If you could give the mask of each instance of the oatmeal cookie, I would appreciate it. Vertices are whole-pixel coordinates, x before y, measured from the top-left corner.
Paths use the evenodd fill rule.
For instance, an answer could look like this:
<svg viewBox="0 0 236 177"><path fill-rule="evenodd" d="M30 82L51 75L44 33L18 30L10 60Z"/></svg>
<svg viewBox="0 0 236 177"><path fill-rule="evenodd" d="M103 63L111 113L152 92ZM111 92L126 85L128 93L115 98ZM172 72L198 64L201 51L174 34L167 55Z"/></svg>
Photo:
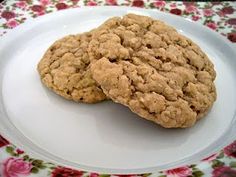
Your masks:
<svg viewBox="0 0 236 177"><path fill-rule="evenodd" d="M214 83L216 75L213 64L202 50L192 41L186 37L180 34L172 27L159 20L155 20L149 17L131 14L127 14L122 18L113 18L107 21L101 26L94 31L89 47L89 55L92 61L91 71L93 77L101 87L106 95L114 101L127 106L135 113L148 120L150 120L166 128L183 128L193 126L197 120L204 116L212 106L216 98L216 91Z"/></svg>
<svg viewBox="0 0 236 177"><path fill-rule="evenodd" d="M106 99L105 95L101 89L91 77L90 66L90 62L87 50L88 44L91 38L91 33L83 33L85 34L74 35L70 35L63 38L57 41L53 44L50 47L46 52L40 61L38 65L38 71L41 77L42 82L56 93L67 99L71 99L75 101L89 103L95 103Z"/></svg>

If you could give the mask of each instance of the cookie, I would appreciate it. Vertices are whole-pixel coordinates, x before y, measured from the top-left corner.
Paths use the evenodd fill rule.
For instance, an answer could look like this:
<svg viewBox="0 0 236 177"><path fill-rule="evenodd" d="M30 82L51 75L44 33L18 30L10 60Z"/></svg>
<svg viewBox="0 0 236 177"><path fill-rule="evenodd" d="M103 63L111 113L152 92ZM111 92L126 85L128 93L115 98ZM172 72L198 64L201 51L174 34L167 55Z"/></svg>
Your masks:
<svg viewBox="0 0 236 177"><path fill-rule="evenodd" d="M74 35L70 35L63 38L57 41L51 45L42 58L38 65L38 71L41 77L42 82L49 88L53 90L54 92L67 99L73 100L79 102L90 103L94 103L99 102L107 98L101 89L91 77L90 66L90 62L87 50L88 44L91 38L91 33L83 33L85 34Z"/></svg>
<svg viewBox="0 0 236 177"><path fill-rule="evenodd" d="M192 41L186 37L180 34L172 27L161 21L155 20L149 17L129 14L121 18L113 18L107 21L94 32L89 47L89 55L93 61L91 68L92 76L101 87L105 94L115 102L128 106L133 112L146 119L154 122L166 128L183 128L192 126L209 111L216 99L216 91L214 83L216 75L213 64L202 50Z"/></svg>

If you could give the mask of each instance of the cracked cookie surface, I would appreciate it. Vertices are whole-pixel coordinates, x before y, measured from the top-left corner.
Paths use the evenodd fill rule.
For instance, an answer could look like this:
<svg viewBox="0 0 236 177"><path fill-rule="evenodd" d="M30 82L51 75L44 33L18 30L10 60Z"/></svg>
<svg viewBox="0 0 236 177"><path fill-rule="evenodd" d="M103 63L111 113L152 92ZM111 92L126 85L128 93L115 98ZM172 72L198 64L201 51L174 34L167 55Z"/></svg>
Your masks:
<svg viewBox="0 0 236 177"><path fill-rule="evenodd" d="M97 81L106 95L114 101L127 106L135 113L146 119L150 120L167 128L183 128L192 126L209 111L216 99L216 91L214 83L216 75L213 64L206 55L196 44L186 37L180 34L172 27L167 25L163 22L144 16L129 14L122 18L118 17L113 18L107 21L93 32L92 40L89 45L89 55L92 62L91 70L93 78Z"/></svg>
<svg viewBox="0 0 236 177"><path fill-rule="evenodd" d="M91 38L91 33L84 33L82 34L74 35L70 35L63 38L57 41L53 44L50 47L46 52L40 61L38 65L38 71L41 77L42 82L49 88L53 90L54 92L67 99L70 99L79 102L91 103L95 103L106 99L106 96L101 89L91 77L90 66L90 62L87 50L89 42Z"/></svg>

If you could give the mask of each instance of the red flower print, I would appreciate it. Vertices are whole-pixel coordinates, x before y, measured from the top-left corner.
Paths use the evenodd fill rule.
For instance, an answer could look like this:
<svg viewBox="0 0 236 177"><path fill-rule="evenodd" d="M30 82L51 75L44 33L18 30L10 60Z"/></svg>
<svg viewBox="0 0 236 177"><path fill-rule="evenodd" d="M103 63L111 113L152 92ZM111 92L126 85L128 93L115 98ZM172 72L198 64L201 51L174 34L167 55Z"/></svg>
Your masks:
<svg viewBox="0 0 236 177"><path fill-rule="evenodd" d="M109 5L117 5L117 0L106 0L106 3Z"/></svg>
<svg viewBox="0 0 236 177"><path fill-rule="evenodd" d="M132 6L139 7L143 7L144 5L144 4L143 0L135 0L132 2Z"/></svg>
<svg viewBox="0 0 236 177"><path fill-rule="evenodd" d="M192 171L191 168L190 168L186 166L187 167L181 167L165 171L163 172L169 177L178 177L176 176L181 177L187 177L192 175Z"/></svg>
<svg viewBox="0 0 236 177"><path fill-rule="evenodd" d="M181 15L182 13L183 12L179 9L175 8L176 9L172 9L171 8L170 13L177 15Z"/></svg>
<svg viewBox="0 0 236 177"><path fill-rule="evenodd" d="M16 27L19 23L15 20L10 20L6 23L7 27L12 28Z"/></svg>
<svg viewBox="0 0 236 177"><path fill-rule="evenodd" d="M227 166L220 166L222 167L218 167L214 169L212 173L212 177L235 177L236 175L236 170L233 169Z"/></svg>
<svg viewBox="0 0 236 177"><path fill-rule="evenodd" d="M195 5L195 2L191 1L183 1L183 4L186 6L191 6Z"/></svg>
<svg viewBox="0 0 236 177"><path fill-rule="evenodd" d="M76 4L80 1L78 0L70 0L74 3L72 4Z"/></svg>
<svg viewBox="0 0 236 177"><path fill-rule="evenodd" d="M233 142L233 143L224 148L224 153L228 156L236 158L236 141ZM228 35L228 39L232 41L232 42L236 42L236 33L231 33L229 34Z"/></svg>
<svg viewBox="0 0 236 177"><path fill-rule="evenodd" d="M214 2L211 2L213 6L214 5L220 5L222 3L220 2L216 2L218 1Z"/></svg>
<svg viewBox="0 0 236 177"><path fill-rule="evenodd" d="M16 16L14 12L8 11L3 11L1 15L1 17L6 19L7 20L14 18Z"/></svg>
<svg viewBox="0 0 236 177"><path fill-rule="evenodd" d="M233 14L234 10L232 7L225 7L221 9L221 12L224 14Z"/></svg>
<svg viewBox="0 0 236 177"><path fill-rule="evenodd" d="M24 152L24 151L20 149L16 149L17 154L23 154Z"/></svg>
<svg viewBox="0 0 236 177"><path fill-rule="evenodd" d="M217 155L218 154L215 154L211 155L201 160L204 161L208 161L209 162L215 159L216 159Z"/></svg>
<svg viewBox="0 0 236 177"><path fill-rule="evenodd" d="M44 11L44 7L40 5L33 5L31 8L32 11L36 12L40 12Z"/></svg>
<svg viewBox="0 0 236 177"><path fill-rule="evenodd" d="M203 12L204 16L208 17L213 15L213 10L209 9L204 9Z"/></svg>
<svg viewBox="0 0 236 177"><path fill-rule="evenodd" d="M124 175L120 175L118 174L113 176L122 177L135 177L138 176L134 174Z"/></svg>
<svg viewBox="0 0 236 177"><path fill-rule="evenodd" d="M185 10L187 13L193 13L197 10L195 6L191 5L189 6L187 6Z"/></svg>
<svg viewBox="0 0 236 177"><path fill-rule="evenodd" d="M227 37L230 41L235 43L236 41L236 33L235 32L233 33L229 33L227 36ZM234 154L235 156L235 151Z"/></svg>
<svg viewBox="0 0 236 177"><path fill-rule="evenodd" d="M192 16L192 20L195 21L197 21L201 18L198 16Z"/></svg>
<svg viewBox="0 0 236 177"><path fill-rule="evenodd" d="M4 138L0 135L0 148L9 144L9 142Z"/></svg>
<svg viewBox="0 0 236 177"><path fill-rule="evenodd" d="M213 22L209 22L205 25L214 30L217 28L217 25Z"/></svg>
<svg viewBox="0 0 236 177"><path fill-rule="evenodd" d="M90 1L86 3L88 4L86 5L91 6L97 6L97 3L93 1Z"/></svg>
<svg viewBox="0 0 236 177"><path fill-rule="evenodd" d="M89 177L99 177L99 174L97 173L90 173Z"/></svg>
<svg viewBox="0 0 236 177"><path fill-rule="evenodd" d="M67 9L68 7L68 5L64 3L57 3L56 6L57 9L60 10Z"/></svg>
<svg viewBox="0 0 236 177"><path fill-rule="evenodd" d="M236 18L232 18L227 21L230 25L236 25Z"/></svg>
<svg viewBox="0 0 236 177"><path fill-rule="evenodd" d="M161 1L161 0L160 1L158 0L154 2L154 6L158 8L163 8L166 4L166 2L165 1Z"/></svg>
<svg viewBox="0 0 236 177"><path fill-rule="evenodd" d="M45 12L43 11L39 12L35 15L40 16L45 14Z"/></svg>
<svg viewBox="0 0 236 177"><path fill-rule="evenodd" d="M27 176L31 173L30 172L32 167L31 163L29 163L22 160L24 159L14 158L13 157L6 159L3 163L3 177L17 177L22 176L20 177Z"/></svg>
<svg viewBox="0 0 236 177"><path fill-rule="evenodd" d="M82 177L83 173L83 171L74 170L69 168L63 167L58 167L54 169L51 174L51 177Z"/></svg>
<svg viewBox="0 0 236 177"><path fill-rule="evenodd" d="M15 5L20 8L23 9L27 6L27 5L25 1L20 1L15 4Z"/></svg>
<svg viewBox="0 0 236 177"><path fill-rule="evenodd" d="M171 9L172 8L176 8L176 4L174 3L172 4L170 4Z"/></svg>
<svg viewBox="0 0 236 177"><path fill-rule="evenodd" d="M44 6L45 6L51 3L50 0L40 0L39 2Z"/></svg>

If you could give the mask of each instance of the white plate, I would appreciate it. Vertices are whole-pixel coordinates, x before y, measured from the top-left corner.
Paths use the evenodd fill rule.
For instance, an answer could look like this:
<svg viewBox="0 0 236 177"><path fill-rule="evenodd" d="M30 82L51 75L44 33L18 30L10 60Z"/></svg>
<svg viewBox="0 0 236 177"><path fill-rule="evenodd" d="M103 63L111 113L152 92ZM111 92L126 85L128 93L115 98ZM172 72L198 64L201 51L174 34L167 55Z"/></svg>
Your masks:
<svg viewBox="0 0 236 177"><path fill-rule="evenodd" d="M157 11L123 7L99 7L93 8L74 9L53 13L28 22L17 28L1 39L0 50L0 82L1 86L0 109L0 132L13 143L40 158L81 169L110 173L132 173L149 172L168 168L185 163L192 163L221 148L236 137L231 131L236 127L235 121L236 99L236 69L235 53L228 42L214 32L200 25L179 17ZM96 27L110 17L123 15L131 12L146 15L165 21L196 42L210 58L214 64L217 73L216 84L218 98L209 114L192 128L186 129L165 129L153 123L140 118L123 106L109 101L91 105L67 101L50 91L41 84L36 68L37 64L45 51L55 40L68 34L74 34L84 32Z"/></svg>

